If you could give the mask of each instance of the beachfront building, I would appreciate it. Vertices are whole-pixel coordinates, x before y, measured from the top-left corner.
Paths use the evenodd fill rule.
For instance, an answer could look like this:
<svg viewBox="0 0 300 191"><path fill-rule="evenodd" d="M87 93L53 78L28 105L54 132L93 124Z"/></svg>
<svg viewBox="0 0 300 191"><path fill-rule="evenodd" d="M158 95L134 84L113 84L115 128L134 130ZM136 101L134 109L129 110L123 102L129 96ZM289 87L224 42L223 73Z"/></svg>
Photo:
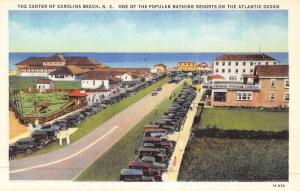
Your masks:
<svg viewBox="0 0 300 191"><path fill-rule="evenodd" d="M52 80L46 79L38 79L36 82L36 89L37 89L41 92L45 92L47 90L54 89L55 87L55 86Z"/></svg>
<svg viewBox="0 0 300 191"><path fill-rule="evenodd" d="M212 106L232 106L237 107L241 106L254 107L264 107L268 108L273 107L289 107L289 65L257 65L254 70L253 75L245 75L244 78L243 83L219 83L221 84L216 83L212 85L212 91L211 98L210 102Z"/></svg>
<svg viewBox="0 0 300 191"><path fill-rule="evenodd" d="M206 62L199 62L201 63L188 61L182 61L184 62L179 62L177 63L177 67L178 71L187 72L196 72L207 73L212 70L212 66L211 68Z"/></svg>
<svg viewBox="0 0 300 191"><path fill-rule="evenodd" d="M151 69L151 73L167 73L167 66L164 64L160 63L160 64L153 65L155 66Z"/></svg>
<svg viewBox="0 0 300 191"><path fill-rule="evenodd" d="M182 62L177 62L177 67L178 71L187 72L196 72L198 67L198 63L197 62L185 61L180 61Z"/></svg>
<svg viewBox="0 0 300 191"><path fill-rule="evenodd" d="M250 74L251 76L254 72L254 70L255 66L264 65L275 65L277 64L277 60L265 54L225 54L216 58L213 63L213 74L219 74L225 77L225 81L238 81L242 82L243 80L243 75Z"/></svg>
<svg viewBox="0 0 300 191"><path fill-rule="evenodd" d="M48 77L48 74L55 71L60 70L69 66L74 66L79 68L85 71L87 71L106 68L106 66L91 59L87 57L67 56L62 55L64 54L55 54L49 57L31 57L16 64L16 67L17 75L22 76L37 76ZM71 79L67 78L65 79L70 80ZM65 78L58 78L60 79L64 79Z"/></svg>
<svg viewBox="0 0 300 191"><path fill-rule="evenodd" d="M109 90L116 89L120 88L121 83L121 79L117 77L112 75L111 72L95 71L91 71L86 73L81 82L81 87L84 89L90 89Z"/></svg>
<svg viewBox="0 0 300 191"><path fill-rule="evenodd" d="M87 71L81 68L74 65L70 65L68 66L59 68L56 70L48 74L49 79L53 80L54 81L72 81L81 80L81 79Z"/></svg>

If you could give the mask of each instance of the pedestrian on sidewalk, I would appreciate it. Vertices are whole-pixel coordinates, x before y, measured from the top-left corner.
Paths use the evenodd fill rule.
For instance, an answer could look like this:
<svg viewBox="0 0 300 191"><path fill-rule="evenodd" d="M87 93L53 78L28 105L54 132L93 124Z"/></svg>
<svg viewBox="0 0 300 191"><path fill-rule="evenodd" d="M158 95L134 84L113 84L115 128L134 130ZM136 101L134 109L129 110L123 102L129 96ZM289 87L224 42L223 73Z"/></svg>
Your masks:
<svg viewBox="0 0 300 191"><path fill-rule="evenodd" d="M155 110L155 114L158 115L158 107L156 105Z"/></svg>
<svg viewBox="0 0 300 191"><path fill-rule="evenodd" d="M176 155L175 158L174 158L172 166L175 167L176 166L177 160Z"/></svg>

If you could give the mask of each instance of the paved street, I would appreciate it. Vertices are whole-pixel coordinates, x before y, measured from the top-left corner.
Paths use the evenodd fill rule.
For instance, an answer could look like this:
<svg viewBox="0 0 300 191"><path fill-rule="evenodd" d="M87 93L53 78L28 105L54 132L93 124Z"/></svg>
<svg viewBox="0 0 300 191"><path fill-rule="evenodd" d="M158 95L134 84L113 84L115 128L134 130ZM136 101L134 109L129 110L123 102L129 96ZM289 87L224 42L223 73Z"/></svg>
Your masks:
<svg viewBox="0 0 300 191"><path fill-rule="evenodd" d="M179 84L166 84L162 87L162 91L155 96L147 95L100 126L81 139L74 143L59 150L39 156L17 160L10 161L10 179L15 180L71 180L79 174L83 170L97 159L132 128L161 102L171 94Z"/></svg>
<svg viewBox="0 0 300 191"><path fill-rule="evenodd" d="M170 135L169 139L172 140L176 141L176 145L173 153L171 159L173 164L173 162L175 157L176 157L176 164L175 166L171 165L169 165L167 173L168 181L177 181L178 174L180 169L180 167L185 149L186 145L187 146L190 134L194 119L195 115L197 111L196 107L193 107L193 110L188 112L186 118L185 123L184 123L181 131L177 133ZM201 92L197 92L195 100L193 103L198 106L198 103L201 97L203 92L203 88L201 88Z"/></svg>

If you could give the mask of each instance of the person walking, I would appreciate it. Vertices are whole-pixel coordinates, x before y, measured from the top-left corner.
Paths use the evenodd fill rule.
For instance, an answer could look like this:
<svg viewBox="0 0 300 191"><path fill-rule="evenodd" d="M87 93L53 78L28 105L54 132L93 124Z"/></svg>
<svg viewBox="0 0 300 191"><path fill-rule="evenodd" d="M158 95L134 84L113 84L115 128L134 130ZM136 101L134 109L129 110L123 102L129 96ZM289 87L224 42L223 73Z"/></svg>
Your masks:
<svg viewBox="0 0 300 191"><path fill-rule="evenodd" d="M158 115L158 107L156 105L155 110L155 114Z"/></svg>
<svg viewBox="0 0 300 191"><path fill-rule="evenodd" d="M177 160L176 155L173 161L172 166L175 167L177 162Z"/></svg>

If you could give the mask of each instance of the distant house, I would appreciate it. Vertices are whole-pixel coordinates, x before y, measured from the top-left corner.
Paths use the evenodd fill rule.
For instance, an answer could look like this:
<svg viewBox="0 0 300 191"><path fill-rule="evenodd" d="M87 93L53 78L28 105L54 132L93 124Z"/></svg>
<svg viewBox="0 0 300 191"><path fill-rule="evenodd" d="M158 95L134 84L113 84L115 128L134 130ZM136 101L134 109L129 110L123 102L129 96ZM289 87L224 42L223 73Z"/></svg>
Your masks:
<svg viewBox="0 0 300 191"><path fill-rule="evenodd" d="M54 81L70 81L81 80L81 79L87 71L81 68L74 65L69 65L71 66L62 67L48 74L49 79L50 79Z"/></svg>
<svg viewBox="0 0 300 191"><path fill-rule="evenodd" d="M50 89L54 89L55 87L55 86L52 80L46 79L38 79L36 82L36 89L37 89L41 92L43 92Z"/></svg>
<svg viewBox="0 0 300 191"><path fill-rule="evenodd" d="M152 70L151 69L151 73L167 73L167 66L161 63L160 64L156 64Z"/></svg>
<svg viewBox="0 0 300 191"><path fill-rule="evenodd" d="M85 89L94 89L107 90L119 88L121 83L121 79L117 77L112 75L110 72L96 71L91 71L86 73L81 82L81 87Z"/></svg>
<svg viewBox="0 0 300 191"><path fill-rule="evenodd" d="M139 75L137 74L132 73L128 72L124 73L123 75L119 76L116 77L120 77L123 83L124 82L135 82L139 81Z"/></svg>
<svg viewBox="0 0 300 191"><path fill-rule="evenodd" d="M22 76L37 76L48 77L48 74L57 70L60 70L68 66L75 66L80 68L83 70L87 71L106 68L108 66L106 66L91 59L87 57L71 56L66 56L62 54L55 54L49 57L31 57L16 64L16 69L17 75Z"/></svg>
<svg viewBox="0 0 300 191"><path fill-rule="evenodd" d="M210 71L212 71L212 67L210 67L206 62L202 62L200 63L199 63L197 67L197 71L201 72L206 73Z"/></svg>
<svg viewBox="0 0 300 191"><path fill-rule="evenodd" d="M84 91L79 90L75 90L70 92L66 95L69 97L69 100L75 102L76 105L85 104L87 103L86 97L89 95Z"/></svg>
<svg viewBox="0 0 300 191"><path fill-rule="evenodd" d="M212 85L211 106L237 106L260 107L289 107L289 65L259 65L255 67L253 75L245 75L243 83L229 84L225 83L221 84L216 84Z"/></svg>

